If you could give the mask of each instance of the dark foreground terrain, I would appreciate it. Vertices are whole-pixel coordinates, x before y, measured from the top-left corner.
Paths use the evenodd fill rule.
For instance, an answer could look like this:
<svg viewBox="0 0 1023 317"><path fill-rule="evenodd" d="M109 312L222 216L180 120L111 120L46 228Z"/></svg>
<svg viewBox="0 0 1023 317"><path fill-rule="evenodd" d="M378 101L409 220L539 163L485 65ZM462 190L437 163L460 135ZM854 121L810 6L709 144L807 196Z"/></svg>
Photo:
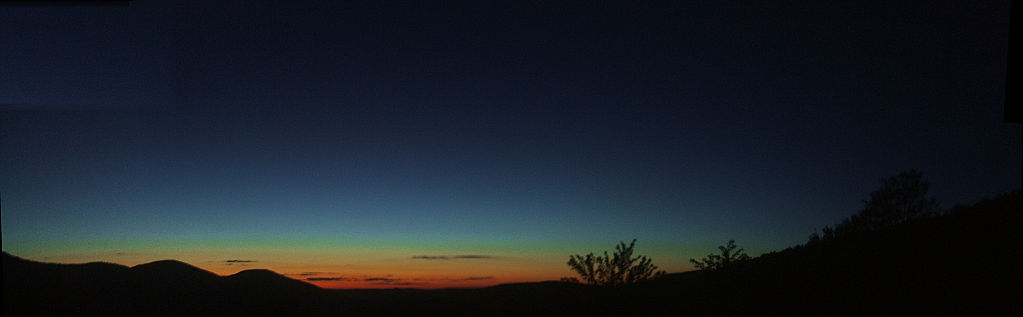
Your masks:
<svg viewBox="0 0 1023 317"><path fill-rule="evenodd" d="M1018 190L968 207L958 207L939 217L906 223L890 229L819 241L760 256L749 262L716 272L699 271L674 274L640 284L610 290L560 282L510 284L478 289L426 290L326 290L264 270L249 270L223 277L177 261L161 261L130 267L107 263L57 264L33 262L3 253L4 316L43 315L383 315L583 315L857 315L1018 315L1020 311L1020 195Z"/></svg>

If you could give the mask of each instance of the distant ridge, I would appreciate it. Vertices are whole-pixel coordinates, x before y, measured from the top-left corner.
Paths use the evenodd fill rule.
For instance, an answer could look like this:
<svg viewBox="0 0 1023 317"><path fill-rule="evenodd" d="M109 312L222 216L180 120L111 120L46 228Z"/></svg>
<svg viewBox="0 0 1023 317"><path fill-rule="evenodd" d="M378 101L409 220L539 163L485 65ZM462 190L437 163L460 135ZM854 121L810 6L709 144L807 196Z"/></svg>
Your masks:
<svg viewBox="0 0 1023 317"><path fill-rule="evenodd" d="M312 284L286 277L270 270L264 269L248 269L223 278L233 285L251 290L256 290L260 289L269 290L291 290L289 291L301 290L305 292L320 291L320 288Z"/></svg>
<svg viewBox="0 0 1023 317"><path fill-rule="evenodd" d="M183 262L175 260L160 260L152 262L138 265L131 267L131 270L140 272L149 271L157 272L161 271L170 272L189 272L185 274L207 275L216 276L218 275L201 269Z"/></svg>
<svg viewBox="0 0 1023 317"><path fill-rule="evenodd" d="M182 262L174 260L162 260L153 262L137 265L129 269L130 273L134 275L134 278L147 280L150 283L159 283L164 286L173 286L173 284L187 281L191 283L205 283L210 284L214 283L221 277L216 274Z"/></svg>
<svg viewBox="0 0 1023 317"><path fill-rule="evenodd" d="M268 313L311 315L324 302L319 296L325 292L314 285L286 277L268 270L246 270L230 276L221 276L177 260L164 260L147 263L128 268L122 265L98 262L79 264L60 264L31 261L3 252L4 316L35 315L154 315L246 315Z"/></svg>
<svg viewBox="0 0 1023 317"><path fill-rule="evenodd" d="M40 262L21 258L3 251L3 262L6 267L16 268L18 275L36 273L69 273L76 272L110 274L129 274L146 278L204 280L223 280L261 282L266 281L272 281L306 287L319 288L312 284L298 280L292 279L267 269L250 269L226 276L221 276L216 274L177 260L162 260L141 264L131 267L105 262L94 262L74 264Z"/></svg>

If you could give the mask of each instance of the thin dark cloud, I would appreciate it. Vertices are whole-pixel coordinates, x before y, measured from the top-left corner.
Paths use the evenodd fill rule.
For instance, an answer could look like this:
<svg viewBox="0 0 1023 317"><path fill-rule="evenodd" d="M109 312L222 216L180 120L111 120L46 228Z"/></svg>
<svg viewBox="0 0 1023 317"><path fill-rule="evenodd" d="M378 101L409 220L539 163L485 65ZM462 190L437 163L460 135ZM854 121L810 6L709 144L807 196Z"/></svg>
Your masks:
<svg viewBox="0 0 1023 317"><path fill-rule="evenodd" d="M409 282L389 282L385 283L375 283L373 284L382 285L399 285L403 286L408 285L417 285L417 283Z"/></svg>
<svg viewBox="0 0 1023 317"><path fill-rule="evenodd" d="M361 278L353 277L347 277L339 275L337 272L302 272L298 273L288 273L284 275L295 277L309 281L361 281Z"/></svg>
<svg viewBox="0 0 1023 317"><path fill-rule="evenodd" d="M227 265L239 264L244 265L246 265L245 264L257 262L258 261L252 260L244 260L234 259L230 259L223 262Z"/></svg>
<svg viewBox="0 0 1023 317"><path fill-rule="evenodd" d="M305 279L308 281L349 281L350 279L342 277L310 277Z"/></svg>
<svg viewBox="0 0 1023 317"><path fill-rule="evenodd" d="M382 278L368 278L363 280L369 283L375 285L387 285L398 286L419 285L423 284L425 283L411 281L404 279Z"/></svg>
<svg viewBox="0 0 1023 317"><path fill-rule="evenodd" d="M418 255L412 256L412 259L437 260L467 259L493 259L497 257L486 255L482 255L470 254L468 255L456 255L452 256L442 255Z"/></svg>
<svg viewBox="0 0 1023 317"><path fill-rule="evenodd" d="M425 260L451 260L451 257L439 256L412 256L412 259Z"/></svg>
<svg viewBox="0 0 1023 317"><path fill-rule="evenodd" d="M494 276L473 276L461 278L434 278L430 279L418 278L397 278L390 275L382 276L369 276L365 275L357 276L340 276L336 273L328 272L302 272L298 273L285 274L287 275L294 276L304 280L314 282L337 281L362 282L375 285L388 285L399 286L422 285L427 285L439 282L459 282L476 281L493 280ZM456 256L447 256L448 259L456 259Z"/></svg>
<svg viewBox="0 0 1023 317"><path fill-rule="evenodd" d="M456 282L463 281L471 281L490 280L495 278L492 276L477 276L477 277L455 278L446 278L442 280L448 281L452 281Z"/></svg>

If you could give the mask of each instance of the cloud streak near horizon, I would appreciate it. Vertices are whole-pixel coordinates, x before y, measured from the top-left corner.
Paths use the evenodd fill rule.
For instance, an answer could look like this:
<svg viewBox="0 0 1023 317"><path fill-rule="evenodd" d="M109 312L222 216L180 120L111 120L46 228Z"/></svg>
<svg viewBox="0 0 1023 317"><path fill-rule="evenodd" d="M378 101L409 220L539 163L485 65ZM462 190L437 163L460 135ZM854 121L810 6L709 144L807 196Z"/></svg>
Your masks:
<svg viewBox="0 0 1023 317"><path fill-rule="evenodd" d="M472 281L491 280L495 278L492 276L475 276L477 277L456 278L448 278L443 280L450 281L458 282L461 281Z"/></svg>
<svg viewBox="0 0 1023 317"><path fill-rule="evenodd" d="M249 263L254 263L258 261L252 260L247 260L233 259L222 261L227 265L231 265L236 264L245 265Z"/></svg>
<svg viewBox="0 0 1023 317"><path fill-rule="evenodd" d="M352 281L355 279L340 277L310 277L305 279L305 280L310 281Z"/></svg>
<svg viewBox="0 0 1023 317"><path fill-rule="evenodd" d="M362 282L375 285L427 285L439 283L462 282L467 282L493 280L494 276L443 277L441 278L412 278L392 277L391 275L381 276L364 275L356 276L346 276L340 275L336 272L303 272L284 274L291 276L298 277L303 280L313 282Z"/></svg>
<svg viewBox="0 0 1023 317"><path fill-rule="evenodd" d="M470 254L468 255L456 255L452 256L442 255L416 255L412 256L412 259L435 260L442 260L465 259L494 259L498 257L487 255L482 255Z"/></svg>

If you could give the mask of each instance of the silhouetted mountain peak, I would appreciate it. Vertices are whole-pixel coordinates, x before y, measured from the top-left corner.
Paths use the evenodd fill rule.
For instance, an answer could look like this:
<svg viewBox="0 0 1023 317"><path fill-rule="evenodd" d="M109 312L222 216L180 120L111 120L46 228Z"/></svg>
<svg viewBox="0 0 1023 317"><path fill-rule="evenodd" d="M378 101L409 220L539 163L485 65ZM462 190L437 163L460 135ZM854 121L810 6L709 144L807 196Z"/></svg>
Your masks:
<svg viewBox="0 0 1023 317"><path fill-rule="evenodd" d="M286 277L268 269L248 269L226 277L230 281L237 283L259 285L273 285L277 288L286 287L309 288L319 288L314 285L301 281Z"/></svg>
<svg viewBox="0 0 1023 317"><path fill-rule="evenodd" d="M294 280L283 276L277 273L267 269L248 269L226 277L232 280L257 281L271 281Z"/></svg>
<svg viewBox="0 0 1023 317"><path fill-rule="evenodd" d="M284 277L279 274L273 271L266 269L249 269L238 272L230 276L235 277Z"/></svg>
<svg viewBox="0 0 1023 317"><path fill-rule="evenodd" d="M193 266L183 262L175 260L161 260L148 263L137 265L131 268L134 270L184 270L208 272L199 268Z"/></svg>
<svg viewBox="0 0 1023 317"><path fill-rule="evenodd" d="M180 261L167 259L168 260L163 260L155 261L135 266L135 268L150 267L193 267L186 263Z"/></svg>
<svg viewBox="0 0 1023 317"><path fill-rule="evenodd" d="M138 277L146 279L170 281L170 280L187 281L204 281L218 278L219 276L213 273L188 264L186 263L174 260L162 260L134 266L129 270Z"/></svg>

